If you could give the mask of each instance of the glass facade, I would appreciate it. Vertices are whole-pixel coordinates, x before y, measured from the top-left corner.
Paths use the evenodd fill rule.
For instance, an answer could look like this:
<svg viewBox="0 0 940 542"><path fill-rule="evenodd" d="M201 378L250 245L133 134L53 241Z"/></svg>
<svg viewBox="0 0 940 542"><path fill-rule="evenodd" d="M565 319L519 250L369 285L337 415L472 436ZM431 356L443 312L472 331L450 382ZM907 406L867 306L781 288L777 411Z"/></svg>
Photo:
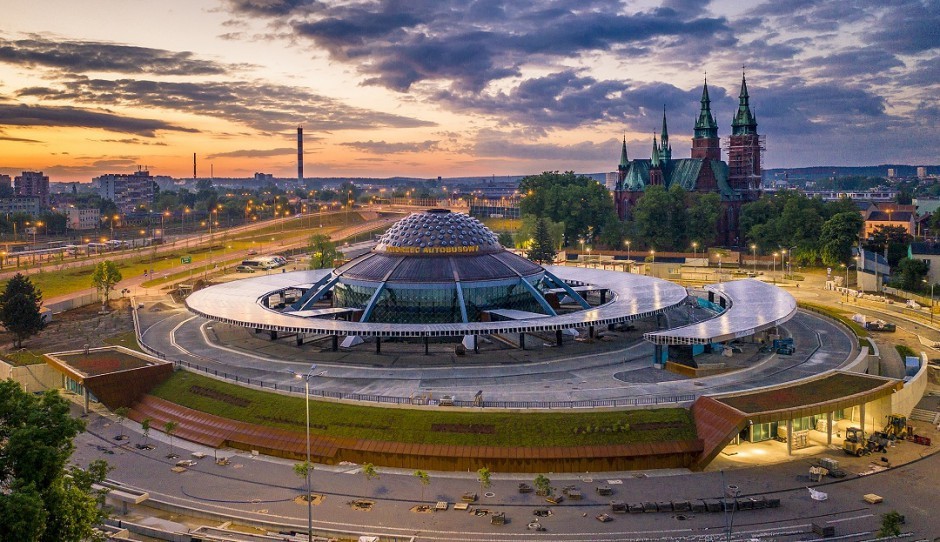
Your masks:
<svg viewBox="0 0 940 542"><path fill-rule="evenodd" d="M376 323L457 323L462 321L459 298L455 286L447 284L403 285L388 284L379 296L368 321ZM498 309L511 309L545 314L544 310L528 289L515 280L508 283L466 285L462 289L469 322L480 322L482 311ZM334 306L365 309L378 286L362 284L352 284L340 282L333 288Z"/></svg>

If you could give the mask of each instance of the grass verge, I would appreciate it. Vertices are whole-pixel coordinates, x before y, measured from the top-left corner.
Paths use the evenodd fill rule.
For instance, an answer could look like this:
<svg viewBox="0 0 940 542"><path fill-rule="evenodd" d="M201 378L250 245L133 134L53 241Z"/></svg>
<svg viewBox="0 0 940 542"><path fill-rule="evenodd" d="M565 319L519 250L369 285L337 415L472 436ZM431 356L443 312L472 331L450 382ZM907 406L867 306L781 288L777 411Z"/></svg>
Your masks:
<svg viewBox="0 0 940 542"><path fill-rule="evenodd" d="M800 301L797 305L801 308L816 312L837 320L841 322L851 329L859 339L867 339L869 336L869 332L859 324L843 314L837 309L811 303Z"/></svg>
<svg viewBox="0 0 940 542"><path fill-rule="evenodd" d="M919 357L917 353L914 350L907 346L902 344L899 344L894 346L899 355L901 356L902 360L907 357Z"/></svg>
<svg viewBox="0 0 940 542"><path fill-rule="evenodd" d="M490 412L480 409L465 412L425 409L383 408L311 400L312 433L334 437L396 442L451 445L543 447L616 444L696 439L695 427L690 412L682 408L604 412L561 412L527 413ZM172 377L150 392L157 397L200 411L235 420L300 432L305 428L304 398L287 396L219 381L186 371L177 371Z"/></svg>
<svg viewBox="0 0 940 542"><path fill-rule="evenodd" d="M137 341L135 331L129 331L103 339L103 342L109 345L121 346L137 352L146 353L140 346Z"/></svg>

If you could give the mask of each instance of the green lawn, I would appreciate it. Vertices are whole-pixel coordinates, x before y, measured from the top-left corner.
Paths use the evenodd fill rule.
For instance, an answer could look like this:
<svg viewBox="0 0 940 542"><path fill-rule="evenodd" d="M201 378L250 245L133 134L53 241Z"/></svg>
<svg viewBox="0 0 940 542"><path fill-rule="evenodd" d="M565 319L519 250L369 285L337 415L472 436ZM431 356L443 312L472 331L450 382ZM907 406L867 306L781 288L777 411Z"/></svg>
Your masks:
<svg viewBox="0 0 940 542"><path fill-rule="evenodd" d="M311 433L339 437L410 443L497 446L572 446L696 439L695 428L689 410L680 408L607 412L550 412L526 414L469 409L465 412L428 409L383 408L318 401L311 401ZM300 432L304 430L305 409L303 397L290 397L219 381L186 371L177 371L172 377L151 392L155 396L197 410L232 419Z"/></svg>
<svg viewBox="0 0 940 542"><path fill-rule="evenodd" d="M136 331L128 331L105 339L104 338L103 342L110 345L121 346L138 352L145 353L143 349L139 345L136 338Z"/></svg>
<svg viewBox="0 0 940 542"><path fill-rule="evenodd" d="M28 350L21 350L19 351L8 352L3 354L3 359L14 366L25 366L45 363L45 359L42 354L33 352Z"/></svg>
<svg viewBox="0 0 940 542"><path fill-rule="evenodd" d="M863 327L843 314L838 309L801 301L797 305L801 308L816 312L837 320L849 327L859 339L866 338L869 336L869 332Z"/></svg>

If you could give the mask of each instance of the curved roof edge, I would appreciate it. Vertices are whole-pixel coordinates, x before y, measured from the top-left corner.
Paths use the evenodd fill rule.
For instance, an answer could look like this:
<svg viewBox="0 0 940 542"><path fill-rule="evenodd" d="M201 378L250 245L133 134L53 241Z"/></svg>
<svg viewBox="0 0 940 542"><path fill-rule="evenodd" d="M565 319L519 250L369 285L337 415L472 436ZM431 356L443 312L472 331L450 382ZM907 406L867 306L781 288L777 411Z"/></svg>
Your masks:
<svg viewBox="0 0 940 542"><path fill-rule="evenodd" d="M797 312L796 300L785 290L751 278L723 283L708 285L705 289L730 300L731 306L721 314L705 321L662 331L645 333L644 339L655 344L674 345L709 344L752 335L790 320Z"/></svg>
<svg viewBox="0 0 940 542"><path fill-rule="evenodd" d="M278 332L373 337L431 337L542 332L593 326L597 327L632 321L657 314L682 303L687 297L686 288L664 280L621 272L558 266L546 266L547 270L560 278L573 283L588 284L609 290L613 299L602 305L562 315L513 321L430 324L404 324L351 322L301 317L269 309L260 304L262 299L285 290L309 287L332 270L301 271L248 278L209 287L191 294L185 301L187 309L194 314L213 320L238 326Z"/></svg>

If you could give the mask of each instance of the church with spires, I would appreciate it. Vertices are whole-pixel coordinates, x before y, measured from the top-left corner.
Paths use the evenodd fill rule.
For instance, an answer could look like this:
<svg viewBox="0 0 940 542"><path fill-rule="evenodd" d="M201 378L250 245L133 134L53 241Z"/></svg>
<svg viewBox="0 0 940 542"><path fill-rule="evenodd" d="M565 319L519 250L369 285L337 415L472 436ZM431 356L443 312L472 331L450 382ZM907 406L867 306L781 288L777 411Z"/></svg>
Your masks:
<svg viewBox="0 0 940 542"><path fill-rule="evenodd" d="M721 210L716 238L711 241L723 246L740 246L744 241L739 224L741 207L745 203L757 200L760 196L761 171L761 153L764 148L763 139L757 132L756 116L751 112L746 78L742 77L739 105L732 122L732 131L727 144L727 161L723 161L718 128L711 111L707 83L703 86L700 112L695 124L690 158L672 159L665 109L659 139L653 134L651 158L629 160L624 137L618 169L618 180L614 193L616 209L621 220L630 220L635 206L648 186L663 186L668 189L676 185L689 192L716 193L720 196Z"/></svg>

